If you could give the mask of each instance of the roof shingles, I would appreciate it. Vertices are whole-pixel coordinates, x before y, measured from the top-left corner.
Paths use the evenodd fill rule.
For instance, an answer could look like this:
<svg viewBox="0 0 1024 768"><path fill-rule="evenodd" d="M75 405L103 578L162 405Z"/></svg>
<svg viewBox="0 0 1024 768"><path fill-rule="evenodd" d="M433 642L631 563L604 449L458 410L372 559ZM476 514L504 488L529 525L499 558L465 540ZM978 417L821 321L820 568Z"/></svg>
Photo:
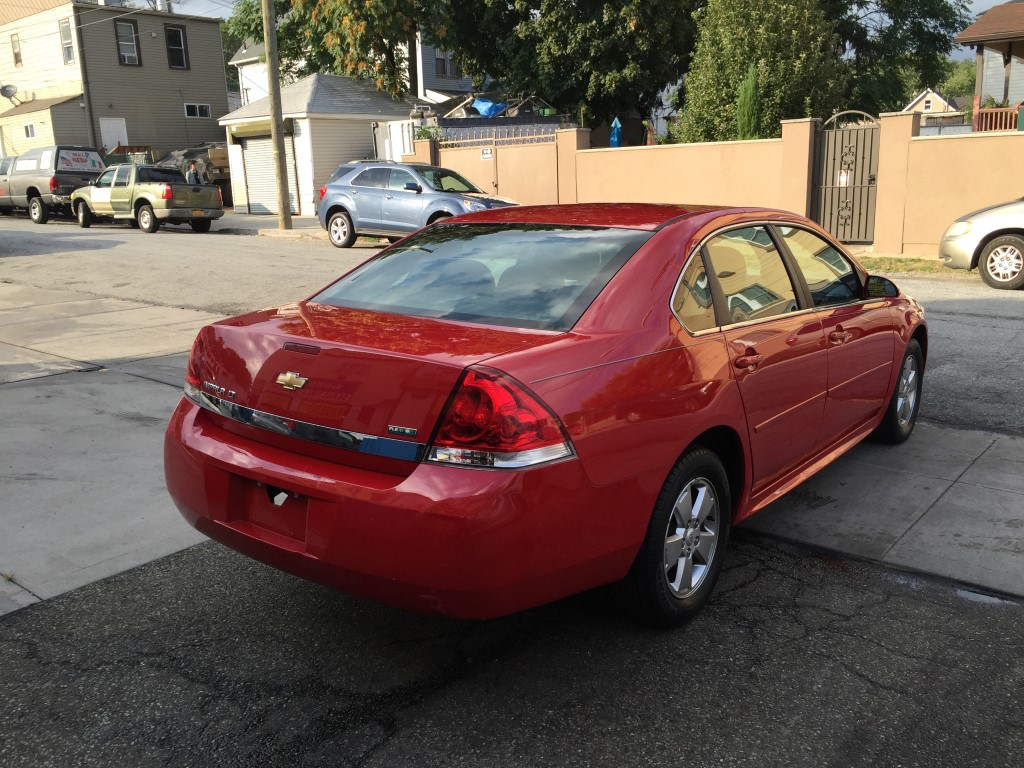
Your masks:
<svg viewBox="0 0 1024 768"><path fill-rule="evenodd" d="M394 99L390 95L378 92L372 83L341 76L313 74L281 89L282 115L286 117L307 114L332 114L395 120L407 118L414 103L403 99ZM269 117L269 97L263 97L232 112L219 119L222 124L243 120Z"/></svg>
<svg viewBox="0 0 1024 768"><path fill-rule="evenodd" d="M995 6L983 14L956 37L956 42L966 45L971 44L1024 39L1024 0L1013 0L1001 5Z"/></svg>

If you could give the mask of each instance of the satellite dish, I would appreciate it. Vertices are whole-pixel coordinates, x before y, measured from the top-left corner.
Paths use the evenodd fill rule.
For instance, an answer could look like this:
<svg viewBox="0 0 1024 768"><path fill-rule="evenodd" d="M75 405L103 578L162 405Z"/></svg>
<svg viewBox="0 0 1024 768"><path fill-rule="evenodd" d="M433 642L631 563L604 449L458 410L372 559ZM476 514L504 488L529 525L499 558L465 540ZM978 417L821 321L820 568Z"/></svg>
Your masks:
<svg viewBox="0 0 1024 768"><path fill-rule="evenodd" d="M0 88L0 94L4 97L9 99L15 96L18 90L16 85L5 85Z"/></svg>

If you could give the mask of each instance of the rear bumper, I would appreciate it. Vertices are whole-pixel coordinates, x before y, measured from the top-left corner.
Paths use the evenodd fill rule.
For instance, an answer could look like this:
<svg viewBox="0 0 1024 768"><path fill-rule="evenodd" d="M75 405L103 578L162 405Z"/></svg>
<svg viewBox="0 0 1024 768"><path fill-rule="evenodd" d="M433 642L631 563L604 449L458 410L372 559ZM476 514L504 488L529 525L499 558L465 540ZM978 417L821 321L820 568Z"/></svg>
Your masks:
<svg viewBox="0 0 1024 768"><path fill-rule="evenodd" d="M515 612L621 578L627 572L645 530L653 499L639 499L634 486L596 488L589 483L578 460L558 462L524 471L490 471L419 463L407 477L372 472L295 454L223 431L205 412L183 398L172 417L164 440L167 487L183 516L202 533L267 564L326 585L403 608L472 619L490 618ZM279 507L269 501L269 494L289 494Z"/></svg>
<svg viewBox="0 0 1024 768"><path fill-rule="evenodd" d="M164 209L154 208L153 211L155 217L160 220L166 220L170 219L186 221L190 220L209 219L216 219L221 218L224 214L224 210L220 209L196 208L198 209L184 208L172 208ZM194 213L199 210L202 213Z"/></svg>

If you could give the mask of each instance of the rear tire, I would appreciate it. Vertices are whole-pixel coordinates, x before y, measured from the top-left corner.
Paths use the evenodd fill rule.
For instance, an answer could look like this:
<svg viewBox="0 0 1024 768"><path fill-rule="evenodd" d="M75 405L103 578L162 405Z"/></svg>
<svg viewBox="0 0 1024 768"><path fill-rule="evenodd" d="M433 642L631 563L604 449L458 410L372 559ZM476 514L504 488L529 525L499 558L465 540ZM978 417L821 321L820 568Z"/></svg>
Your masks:
<svg viewBox="0 0 1024 768"><path fill-rule="evenodd" d="M150 233L154 233L158 230L160 225L159 221L155 216L152 208L148 205L141 205L137 212L136 218L139 227L143 232Z"/></svg>
<svg viewBox="0 0 1024 768"><path fill-rule="evenodd" d="M190 226L194 232L201 233L207 233L210 231L212 224L211 220L207 219L190 220Z"/></svg>
<svg viewBox="0 0 1024 768"><path fill-rule="evenodd" d="M1024 286L1024 238L1018 235L1002 235L987 243L980 256L978 267L981 278L989 287L1006 290L1015 290Z"/></svg>
<svg viewBox="0 0 1024 768"><path fill-rule="evenodd" d="M333 246L340 248L348 248L355 242L356 236L351 219L348 213L344 211L339 211L331 216L328 225L329 238Z"/></svg>
<svg viewBox="0 0 1024 768"><path fill-rule="evenodd" d="M721 569L729 539L732 506L731 493L725 469L717 454L705 448L693 448L684 454L669 475L655 505L644 540L629 573L621 586L627 607L646 621L662 627L678 627L693 618L708 601Z"/></svg>
<svg viewBox="0 0 1024 768"><path fill-rule="evenodd" d="M49 210L42 200L39 196L29 199L29 214L32 221L37 224L45 224L49 219Z"/></svg>
<svg viewBox="0 0 1024 768"><path fill-rule="evenodd" d="M883 420L872 434L873 438L880 442L891 444L898 444L907 440L913 431L920 408L920 401L923 383L924 361L921 347L916 339L911 339L906 348L901 364L900 373Z"/></svg>
<svg viewBox="0 0 1024 768"><path fill-rule="evenodd" d="M78 203L76 210L78 224L82 228L89 228L93 222L93 216L89 207L88 204L83 201Z"/></svg>

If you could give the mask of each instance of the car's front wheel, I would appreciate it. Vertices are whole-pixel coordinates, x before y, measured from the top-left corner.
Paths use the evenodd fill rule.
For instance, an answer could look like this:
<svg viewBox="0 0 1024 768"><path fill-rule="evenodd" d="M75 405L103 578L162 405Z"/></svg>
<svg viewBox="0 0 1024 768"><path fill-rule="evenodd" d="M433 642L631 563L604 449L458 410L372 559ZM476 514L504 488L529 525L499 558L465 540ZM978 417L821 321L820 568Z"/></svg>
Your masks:
<svg viewBox="0 0 1024 768"><path fill-rule="evenodd" d="M148 205L142 205L138 210L136 218L139 227L143 232L152 233L156 232L159 227L159 221L154 214L152 207Z"/></svg>
<svg viewBox="0 0 1024 768"><path fill-rule="evenodd" d="M659 626L673 627L681 625L697 614L707 601L717 580L728 543L732 509L730 489L725 469L718 455L705 448L693 448L683 455L670 474L658 498L643 542L632 567L622 586L633 610L638 610L643 618Z"/></svg>
<svg viewBox="0 0 1024 768"><path fill-rule="evenodd" d="M328 228L329 238L331 242L335 247L344 248L348 248L354 243L356 236L349 213L343 211L339 211L331 216L329 221Z"/></svg>
<svg viewBox="0 0 1024 768"><path fill-rule="evenodd" d="M89 228L94 220L90 209L87 203L83 202L79 202L76 209L78 225L82 228Z"/></svg>
<svg viewBox="0 0 1024 768"><path fill-rule="evenodd" d="M1017 235L1004 235L995 238L986 245L981 254L978 267L982 280L989 286L997 289L1014 290L1024 287L1024 237Z"/></svg>
<svg viewBox="0 0 1024 768"><path fill-rule="evenodd" d="M911 339L905 350L901 365L899 377L882 421L872 435L878 441L893 444L901 443L907 440L913 431L920 408L920 401L923 383L924 361L921 347L917 339Z"/></svg>
<svg viewBox="0 0 1024 768"><path fill-rule="evenodd" d="M49 210L41 198L37 196L30 199L29 204L29 214L32 221L37 224L45 224L49 218Z"/></svg>

